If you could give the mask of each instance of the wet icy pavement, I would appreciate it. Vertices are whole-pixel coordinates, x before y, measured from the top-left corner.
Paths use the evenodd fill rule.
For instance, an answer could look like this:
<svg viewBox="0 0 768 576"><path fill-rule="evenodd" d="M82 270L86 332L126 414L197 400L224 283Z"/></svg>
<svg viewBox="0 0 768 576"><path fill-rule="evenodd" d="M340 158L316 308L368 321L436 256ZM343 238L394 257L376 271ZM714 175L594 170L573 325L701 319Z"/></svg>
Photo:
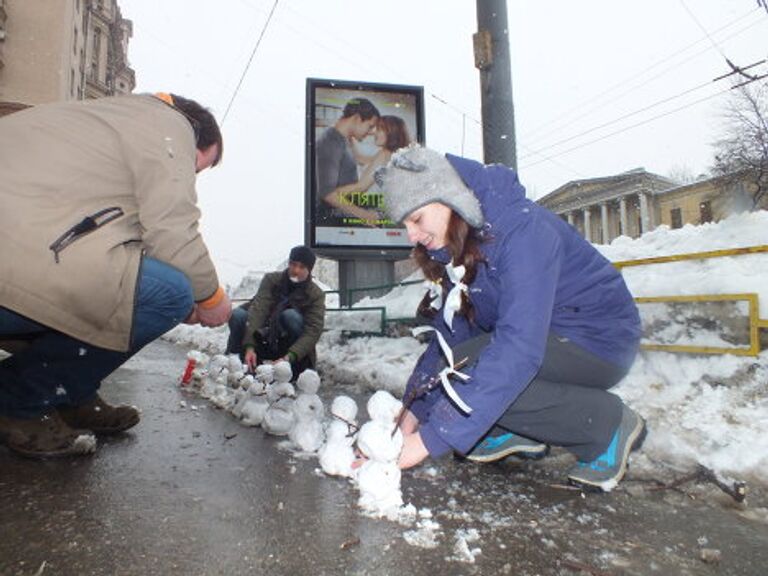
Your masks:
<svg viewBox="0 0 768 576"><path fill-rule="evenodd" d="M562 452L539 462L515 462L482 466L450 459L403 475L404 500L432 513L407 525L363 516L356 504L357 492L347 481L319 476L316 460L299 458L279 446L282 441L242 426L201 399L185 397L174 384L184 364L184 352L164 342L155 344L113 377L103 393L112 400L138 404L144 411L142 423L130 434L102 442L98 453L90 458L39 463L20 459L0 449L0 575L291 574L380 574L649 575L707 574L764 575L768 564L768 498L763 488L752 488L747 506L739 505L711 485L687 484L676 490L653 491L653 477L669 480L668 473L648 465L633 468L627 481L609 495L585 495L559 486L571 459ZM342 392L325 383L324 397Z"/></svg>

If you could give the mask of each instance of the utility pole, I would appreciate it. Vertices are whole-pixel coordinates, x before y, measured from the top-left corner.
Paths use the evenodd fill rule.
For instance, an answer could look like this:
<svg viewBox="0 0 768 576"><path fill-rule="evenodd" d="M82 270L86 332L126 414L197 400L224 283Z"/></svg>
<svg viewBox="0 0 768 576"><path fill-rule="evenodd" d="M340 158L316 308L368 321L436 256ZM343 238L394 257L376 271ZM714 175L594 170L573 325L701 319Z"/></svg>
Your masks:
<svg viewBox="0 0 768 576"><path fill-rule="evenodd" d="M476 0L478 25L478 31L473 37L475 65L480 71L481 98L484 156L485 163L500 163L517 170L515 128L513 103L506 0Z"/></svg>

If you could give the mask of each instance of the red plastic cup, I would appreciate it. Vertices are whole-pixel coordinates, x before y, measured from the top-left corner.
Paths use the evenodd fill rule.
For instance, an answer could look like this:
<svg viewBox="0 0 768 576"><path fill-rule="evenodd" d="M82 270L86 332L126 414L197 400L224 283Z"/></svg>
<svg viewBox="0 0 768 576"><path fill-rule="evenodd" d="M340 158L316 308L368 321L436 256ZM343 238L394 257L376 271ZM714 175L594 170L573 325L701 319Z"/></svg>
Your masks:
<svg viewBox="0 0 768 576"><path fill-rule="evenodd" d="M188 385L192 378L193 372L196 366L196 360L192 358L189 358L186 365L183 375L181 379L181 385Z"/></svg>

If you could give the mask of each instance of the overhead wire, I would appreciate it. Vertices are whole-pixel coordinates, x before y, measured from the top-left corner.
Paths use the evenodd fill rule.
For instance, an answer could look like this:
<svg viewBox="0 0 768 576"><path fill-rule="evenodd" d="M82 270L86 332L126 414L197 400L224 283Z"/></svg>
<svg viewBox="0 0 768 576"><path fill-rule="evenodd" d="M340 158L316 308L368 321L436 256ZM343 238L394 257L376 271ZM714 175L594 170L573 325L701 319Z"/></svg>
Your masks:
<svg viewBox="0 0 768 576"><path fill-rule="evenodd" d="M686 90L681 93L668 97L649 105L623 115L617 118L586 130L572 136L565 138L534 151L534 153L542 153L621 121L696 91L728 76L724 75L710 81ZM609 137L678 111L685 109L689 106L686 105L638 123L585 143L551 155L550 160L554 156L559 156L585 146L593 144ZM724 38L729 39L765 21L758 20ZM749 13L718 29L718 32L743 19L754 12L754 10ZM698 103L727 92L730 88L714 95L703 98L690 104L694 105ZM721 55L723 54L721 49L702 27L713 45ZM757 77L749 76L749 82L763 78L763 76ZM528 167L542 163L538 161L522 166ZM524 160L531 157L533 153L529 153L520 159ZM700 40L683 50L684 51L701 41ZM726 62L733 68L732 64L726 58Z"/></svg>
<svg viewBox="0 0 768 576"><path fill-rule="evenodd" d="M605 123L537 150L532 149L518 140L518 145L527 150L523 159L536 155L543 159L527 165L531 166L545 161L550 161L575 173L579 172L556 160L555 157L582 146L581 145L555 154L546 154L545 151L558 146L646 111L662 104L681 97L707 85L706 83L669 97ZM457 113L460 118L462 136L461 140L463 148L466 132L466 120L481 128L489 127L490 125L479 120L460 107L453 104L441 96L429 91L430 98ZM278 4L279 0L275 0L264 26L237 85L231 97L222 121L223 124L241 87ZM610 136L670 114L685 108L685 106L673 110L583 144L588 145ZM660 65L702 41L700 40L660 61L640 73L641 74ZM724 30L750 16L754 11L750 12L719 28L715 33ZM708 32L700 26L710 41L722 55L722 51ZM728 37L732 37L757 24L753 23ZM323 45L323 48L333 53L338 53L333 48ZM601 93L598 97L613 90L616 86ZM349 59L348 54L344 54L345 59ZM707 97L700 101L711 98ZM292 12L297 13L289 8Z"/></svg>
<svg viewBox="0 0 768 576"><path fill-rule="evenodd" d="M674 109L665 112L644 120L604 135L600 137L556 153L552 156L558 156L566 154L601 141L627 131L641 126L670 115L730 92L730 87L719 92L704 97L700 99ZM528 168L539 164L545 160L539 160L521 167L521 168Z"/></svg>
<svg viewBox="0 0 768 576"><path fill-rule="evenodd" d="M523 135L522 138L538 140L546 136L569 126L597 110L631 92L635 91L711 49L707 48L697 52L672 66L666 68L640 83L627 86L627 82L640 77L706 40L704 37L696 41L655 63L639 72L601 92L590 99L583 102ZM728 40L741 34L758 24L762 24L763 20L759 19L727 36L722 40ZM719 28L715 33L725 30L755 13L755 9ZM563 124L558 124L558 120L566 118L576 111L582 112ZM620 88L624 89L613 97L606 100L602 98ZM543 129L554 124L556 125L539 136L533 137Z"/></svg>
<svg viewBox="0 0 768 576"><path fill-rule="evenodd" d="M618 117L578 133L557 141L535 152L552 149L596 131L607 127L657 107L661 105L680 98L703 88L712 85L711 80L672 96L664 98L651 104L630 112ZM523 161L526 157L521 158Z"/></svg>
<svg viewBox="0 0 768 576"><path fill-rule="evenodd" d="M237 84L230 99L222 118L221 124L223 126L246 76L253 60L257 52L271 21L280 0L274 0L274 2L263 27Z"/></svg>
<svg viewBox="0 0 768 576"><path fill-rule="evenodd" d="M701 23L695 15L686 4L685 0L679 0L680 3L691 18L709 40L712 44L715 49L720 53L723 58L727 60L727 58L724 52L711 36L708 31Z"/></svg>

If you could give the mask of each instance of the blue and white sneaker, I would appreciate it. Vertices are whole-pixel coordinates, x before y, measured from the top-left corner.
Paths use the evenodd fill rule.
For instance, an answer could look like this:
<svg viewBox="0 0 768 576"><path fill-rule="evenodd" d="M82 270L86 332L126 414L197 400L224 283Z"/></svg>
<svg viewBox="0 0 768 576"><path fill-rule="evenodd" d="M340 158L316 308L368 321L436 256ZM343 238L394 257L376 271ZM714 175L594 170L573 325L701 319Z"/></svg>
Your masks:
<svg viewBox="0 0 768 576"><path fill-rule="evenodd" d="M646 434L646 426L644 420L628 407L624 406L620 423L606 451L591 462L578 462L571 470L568 475L569 482L588 490L608 492L612 490L624 476L628 465L628 457L631 452L641 447Z"/></svg>
<svg viewBox="0 0 768 576"><path fill-rule="evenodd" d="M467 454L466 458L472 461L486 463L498 461L512 455L526 458L535 459L545 457L549 450L549 446L534 440L518 435L495 425L490 432Z"/></svg>

